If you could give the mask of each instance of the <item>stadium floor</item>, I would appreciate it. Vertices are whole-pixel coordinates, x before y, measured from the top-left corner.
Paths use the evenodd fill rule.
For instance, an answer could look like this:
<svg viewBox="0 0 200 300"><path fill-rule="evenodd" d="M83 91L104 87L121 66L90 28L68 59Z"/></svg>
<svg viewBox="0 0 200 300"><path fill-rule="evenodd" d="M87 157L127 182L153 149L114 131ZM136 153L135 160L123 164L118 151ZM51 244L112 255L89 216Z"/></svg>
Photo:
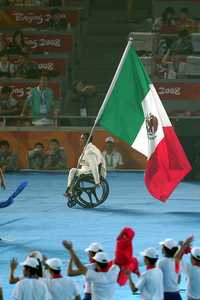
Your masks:
<svg viewBox="0 0 200 300"><path fill-rule="evenodd" d="M101 242L109 256L113 257L115 239L121 229L125 226L132 226L136 231L136 236L134 242L134 254L137 254L146 247L153 246L159 247L157 243L165 238L171 237L180 240L191 234L195 236L194 245L200 246L199 222L200 218L200 184L184 182L180 184L169 201L163 204L149 196L144 186L143 179L143 173L121 173L113 172L108 175L108 180L110 187L110 194L106 202L98 208L90 210L79 208L72 209L68 208L62 195L65 189L66 175L59 173L23 173L6 175L7 191L1 191L1 200L5 200L10 193L24 180L28 180L28 186L11 206L0 210L0 236L11 240L7 242L0 242L0 273L3 283L5 299L9 300L11 291L13 287L8 285L8 268L9 260L13 257L18 257L19 261L23 261L28 252L32 250L38 250L50 257L58 257L64 260L68 258L61 244L62 239L71 239L83 261L86 262L86 257L83 250L90 242L97 241ZM133 298L128 286L122 288L117 286L116 295L116 300ZM78 281L82 291L82 278L78 277ZM181 288L185 287L186 282L182 281ZM18 267L18 275L22 268Z"/></svg>

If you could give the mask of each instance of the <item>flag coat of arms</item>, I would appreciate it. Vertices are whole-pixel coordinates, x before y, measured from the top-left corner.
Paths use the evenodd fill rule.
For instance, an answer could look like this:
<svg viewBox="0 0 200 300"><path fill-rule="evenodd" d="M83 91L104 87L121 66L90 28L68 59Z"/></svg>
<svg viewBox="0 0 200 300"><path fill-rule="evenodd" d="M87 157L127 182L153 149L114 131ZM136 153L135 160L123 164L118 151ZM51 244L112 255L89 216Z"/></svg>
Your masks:
<svg viewBox="0 0 200 300"><path fill-rule="evenodd" d="M178 184L191 169L191 166L177 137L157 92L154 86L144 68L132 45L132 41L129 40L117 71L109 89L99 114L99 124L104 128L112 133L119 138L127 143L133 148L141 153L147 158L147 162L144 179L148 191L156 198L164 202L170 195Z"/></svg>

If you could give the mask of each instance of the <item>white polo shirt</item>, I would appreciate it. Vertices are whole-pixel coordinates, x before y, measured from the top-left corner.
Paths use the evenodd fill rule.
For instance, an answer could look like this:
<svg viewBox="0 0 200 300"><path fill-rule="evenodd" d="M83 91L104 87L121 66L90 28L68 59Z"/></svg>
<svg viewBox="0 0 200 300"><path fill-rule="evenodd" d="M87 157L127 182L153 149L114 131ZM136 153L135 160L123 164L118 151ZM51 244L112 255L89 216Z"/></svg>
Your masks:
<svg viewBox="0 0 200 300"><path fill-rule="evenodd" d="M178 280L178 275L175 271L175 259L173 258L164 257L158 260L158 266L161 270L163 274L164 292L177 292L179 291Z"/></svg>
<svg viewBox="0 0 200 300"><path fill-rule="evenodd" d="M136 286L141 292L141 296L143 300L162 300L164 297L163 279L163 275L161 270L158 268L153 268L155 269L148 270L142 274L139 278L138 283L137 281Z"/></svg>
<svg viewBox="0 0 200 300"><path fill-rule="evenodd" d="M42 280L47 286L49 292L53 300L74 300L75 297L79 295L80 295L79 290L77 286L74 281L70 278L54 278L56 279L49 278L45 278L47 279L42 279Z"/></svg>
<svg viewBox="0 0 200 300"><path fill-rule="evenodd" d="M112 153L107 153L106 149L105 151L104 149L103 154L104 158L105 156L106 166L109 169L114 169L122 165L123 165L122 155L118 152L115 150L112 151Z"/></svg>
<svg viewBox="0 0 200 300"><path fill-rule="evenodd" d="M86 293L91 294L91 282L87 280L87 279L84 275L84 293ZM87 264L86 267L89 271L89 269L91 270L95 270L95 264L93 263L89 264Z"/></svg>
<svg viewBox="0 0 200 300"><path fill-rule="evenodd" d="M45 284L39 279L36 279L27 278L20 280L16 285L15 290L14 288L12 295L12 299L17 300L36 300L34 299L41 300L47 300L51 299L48 297L50 296L47 288Z"/></svg>
<svg viewBox="0 0 200 300"><path fill-rule="evenodd" d="M187 284L186 293L187 291L187 296L193 299L200 299L200 268L199 266L195 266L190 263L184 263L183 266L183 270L184 270L186 274Z"/></svg>
<svg viewBox="0 0 200 300"><path fill-rule="evenodd" d="M114 295L115 287L120 269L117 265L113 265L109 270L108 272L97 272L91 269L87 271L86 275L86 279L90 282L91 282L92 296L92 300L112 300L114 299Z"/></svg>

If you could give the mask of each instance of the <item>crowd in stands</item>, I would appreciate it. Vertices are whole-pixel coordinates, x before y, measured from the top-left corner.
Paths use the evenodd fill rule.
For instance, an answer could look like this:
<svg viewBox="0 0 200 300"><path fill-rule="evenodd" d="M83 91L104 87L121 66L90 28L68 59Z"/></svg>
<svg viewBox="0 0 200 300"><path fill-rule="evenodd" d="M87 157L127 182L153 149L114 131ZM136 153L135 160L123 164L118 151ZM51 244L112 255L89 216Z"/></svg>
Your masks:
<svg viewBox="0 0 200 300"><path fill-rule="evenodd" d="M67 155L64 148L60 143L58 139L54 138L49 140L47 147L45 147L44 143L40 142L35 143L35 144L31 150L27 150L27 168L37 170L66 170L68 166L67 163ZM7 140L0 140L0 168L4 171L15 171L19 169L19 156L12 148ZM106 165L108 170L121 169L124 167L123 159L121 154L116 147L116 143L113 137L107 137L105 140L105 148L103 152L102 152L105 159Z"/></svg>
<svg viewBox="0 0 200 300"><path fill-rule="evenodd" d="M98 98L98 88L92 84L85 84L75 76L79 64L81 44L82 39L80 25L81 19L78 20L78 24L72 29L71 21L69 13L65 10L71 2L63 0L5 0L1 1L2 13L4 8L10 10L15 6L22 5L26 7L37 6L46 7L48 10L48 22L43 19L40 23L45 22L45 26L40 28L45 29L45 34L49 34L54 32L72 36L72 47L66 59L66 50L60 51L57 46L65 43L57 40L56 35L54 40L49 40L49 36L46 41L41 36L39 42L34 39L34 34L38 33L39 24L33 24L37 16L37 10L33 12L36 14L29 20L28 15L23 17L27 24L22 26L22 30L13 31L9 26L1 30L0 39L0 126L77 126L90 126L94 120L94 116L98 110L98 104L95 112L90 113L90 108L92 100ZM197 69L196 64L198 57L198 51L200 52L194 44L194 39L193 34L199 32L199 21L191 17L189 9L184 7L177 11L170 6L165 8L161 16L155 18L152 27L152 34L155 34L153 46L148 49L150 50L141 49L137 52L142 58L144 64L151 59L150 68L148 64L147 69L153 80L174 80L192 78L199 78L200 74ZM67 70L61 71L59 67L48 66L37 61L40 54L43 60L50 57L55 54L55 60L61 57L68 62ZM51 80L59 86L59 95L55 95L55 91L46 86L44 93L39 89L35 81L40 80L41 76L46 78L47 81ZM16 94L15 82L22 82L35 83L29 85L29 90L33 87L29 94L24 95L23 99L17 99ZM127 5L128 13L128 19L132 22L134 9L135 5L134 1L130 0ZM52 53L44 47L48 44L57 47ZM89 7L93 7L95 1L89 1ZM73 119L75 110L77 119ZM28 107L30 115L26 114ZM145 39L149 39L148 35ZM5 93L5 90L10 91Z"/></svg>
<svg viewBox="0 0 200 300"><path fill-rule="evenodd" d="M82 292L78 286L75 280L69 277L84 275L84 300L110 300L115 298L115 291L117 283L121 285L129 281L130 290L133 294L139 292L141 299L146 300L154 299L157 300L163 300L182 299L179 286L181 281L186 279L186 300L195 300L200 299L200 247L192 247L193 237L191 236L184 241L178 242L173 239L166 239L160 243L161 247L162 255L159 255L157 247L149 247L140 253L143 259L135 257L135 261L140 262L133 274L129 267L122 267L121 263L120 265L116 247L114 258L109 259L104 248L100 243L94 242L89 245L85 250L88 257L88 263L83 263L80 259L71 241L66 240L62 243L70 258L66 268L66 261L59 258L48 258L43 254L38 251L33 251L27 255L24 262L20 263L23 269L23 273L17 277L16 273L19 264L17 258L12 258L10 262L9 283L14 286L12 292L12 299L19 300L31 299L44 300L56 300L61 299L76 300L80 300ZM0 287L0 299L3 300L3 287L1 282ZM123 255L125 260L127 250L125 246Z"/></svg>

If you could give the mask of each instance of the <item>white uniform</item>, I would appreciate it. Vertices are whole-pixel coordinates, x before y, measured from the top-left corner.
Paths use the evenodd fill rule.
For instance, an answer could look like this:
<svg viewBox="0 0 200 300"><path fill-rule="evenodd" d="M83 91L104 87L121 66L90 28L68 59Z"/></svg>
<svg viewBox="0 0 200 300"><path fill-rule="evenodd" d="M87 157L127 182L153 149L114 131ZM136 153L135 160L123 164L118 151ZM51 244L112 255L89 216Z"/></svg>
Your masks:
<svg viewBox="0 0 200 300"><path fill-rule="evenodd" d="M36 300L34 299L41 300L48 300L50 299L50 295L46 286L46 285L39 279L26 278L21 280L16 284L16 287L13 292L12 295L12 299L17 300Z"/></svg>
<svg viewBox="0 0 200 300"><path fill-rule="evenodd" d="M163 273L164 292L177 292L179 291L178 280L178 275L175 270L175 259L173 258L164 257L159 260L158 261L158 266L161 270Z"/></svg>
<svg viewBox="0 0 200 300"><path fill-rule="evenodd" d="M114 299L114 295L115 287L117 280L119 272L120 271L118 266L117 265L113 265L109 270L108 272L97 272L93 270L89 269L86 274L86 278L90 283L91 281L92 296L92 300L112 300Z"/></svg>
<svg viewBox="0 0 200 300"><path fill-rule="evenodd" d="M105 157L106 165L107 169L114 169L122 165L123 165L122 155L118 152L115 150L114 149L111 153L107 153L107 152L105 149L103 152L104 159Z"/></svg>
<svg viewBox="0 0 200 300"><path fill-rule="evenodd" d="M51 300L74 300L75 298L76 297L80 295L78 288L74 281L70 278L58 278L52 279L48 278L50 279L44 279L43 281L47 286L49 292L51 296Z"/></svg>
<svg viewBox="0 0 200 300"><path fill-rule="evenodd" d="M142 274L139 278L138 282L136 284L137 290L138 288L141 292L141 296L143 300L162 300L164 297L163 280L163 276L162 271L158 268L153 268L155 269L148 270Z"/></svg>
<svg viewBox="0 0 200 300"><path fill-rule="evenodd" d="M75 174L78 176L82 174L88 174L92 173L96 185L100 183L100 176L101 175L106 178L106 167L105 160L101 152L96 146L91 143L89 143L86 148L81 160L79 158L79 163L81 167L80 169L74 168L71 169L68 176L68 186L70 186ZM99 174L99 165L102 164L101 173L101 174Z"/></svg>
<svg viewBox="0 0 200 300"><path fill-rule="evenodd" d="M186 273L187 285L186 291L187 295L188 298L195 299L200 299L200 267L198 266L193 265L189 262L190 263L184 263L182 264L184 272Z"/></svg>

